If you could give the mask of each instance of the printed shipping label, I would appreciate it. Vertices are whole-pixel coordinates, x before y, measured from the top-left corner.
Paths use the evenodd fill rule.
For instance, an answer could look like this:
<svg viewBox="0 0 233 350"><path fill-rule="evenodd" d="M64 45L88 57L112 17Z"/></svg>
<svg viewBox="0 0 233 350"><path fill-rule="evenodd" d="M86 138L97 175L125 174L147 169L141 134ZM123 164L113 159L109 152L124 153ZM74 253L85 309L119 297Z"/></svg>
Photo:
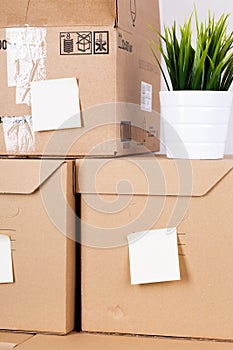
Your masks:
<svg viewBox="0 0 233 350"><path fill-rule="evenodd" d="M147 83L142 81L141 84L141 110L148 112L152 112L152 90L153 88L151 84Z"/></svg>

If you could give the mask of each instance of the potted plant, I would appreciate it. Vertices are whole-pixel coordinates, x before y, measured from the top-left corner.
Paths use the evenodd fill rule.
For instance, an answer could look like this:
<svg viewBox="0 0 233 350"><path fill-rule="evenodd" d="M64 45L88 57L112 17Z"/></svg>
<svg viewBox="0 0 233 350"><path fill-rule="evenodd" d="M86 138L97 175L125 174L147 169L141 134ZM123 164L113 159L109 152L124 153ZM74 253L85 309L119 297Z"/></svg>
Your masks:
<svg viewBox="0 0 233 350"><path fill-rule="evenodd" d="M150 41L150 47L164 78L168 91L160 91L161 115L164 126L164 134L167 156L171 158L212 159L223 158L229 118L231 111L233 93L229 91L233 78L233 33L227 34L228 19L229 15L223 14L217 21L209 12L207 21L200 22L195 8L189 19L180 27L178 34L176 22L170 28L165 25L163 35L152 27L156 34L157 40ZM167 76L160 62L158 54L163 58L168 72ZM196 32L194 37L192 31L192 21L194 16L196 24Z"/></svg>

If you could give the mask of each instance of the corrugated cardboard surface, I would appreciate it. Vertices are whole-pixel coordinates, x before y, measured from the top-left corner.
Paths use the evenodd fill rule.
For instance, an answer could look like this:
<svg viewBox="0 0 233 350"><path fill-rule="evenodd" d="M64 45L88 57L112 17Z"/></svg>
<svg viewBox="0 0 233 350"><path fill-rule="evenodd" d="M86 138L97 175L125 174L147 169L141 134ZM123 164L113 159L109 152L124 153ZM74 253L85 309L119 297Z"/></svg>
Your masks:
<svg viewBox="0 0 233 350"><path fill-rule="evenodd" d="M141 99L141 80L153 85L153 111L159 111L158 94L160 83L160 77L147 41L154 33L149 29L148 22L159 27L157 0L151 0L147 6L141 9L141 3L137 11L137 21L135 27L131 23L130 1L126 4L120 1L116 12L116 2L112 0L90 1L73 1L66 5L60 1L33 1L23 3L19 12L14 16L15 11L18 7L17 2L13 8L4 0L0 6L5 14L0 21L0 40L4 40L6 36L5 27L23 26L27 25L46 28L46 79L54 79L70 77L77 78L80 90L80 101L82 113L82 129L39 132L35 132L35 147L25 151L18 144L13 152L6 149L4 141L0 146L0 155L27 155L70 156L76 157L82 155L104 155L109 156L136 153L144 153L150 150L155 151L159 150L159 143L157 138L159 129L159 115L154 112L142 112L140 108ZM80 54L60 55L60 32L69 33L91 32L93 37L96 32L109 32L108 54L94 54L94 47L89 54ZM31 115L31 108L25 104L16 104L16 87L8 87L7 76L7 50L0 50L0 72L3 87L0 92L0 116L8 117ZM122 142L120 132L120 122L129 120L139 129L140 138L131 134L132 141L126 145ZM135 111L131 111L129 106L124 107L126 111L123 116L117 113L116 102L122 102L126 104L134 104L139 111L135 119ZM124 48L120 48L119 35L124 38ZM114 27L119 12L118 22L119 28ZM3 137L3 128L0 124L1 140ZM132 46L132 51L128 49Z"/></svg>
<svg viewBox="0 0 233 350"><path fill-rule="evenodd" d="M191 195L198 196L204 195L208 192L226 175L232 170L232 157L227 157L222 160L210 160L206 161L192 160L168 160L165 156L144 155L125 158L113 159L85 159L76 161L76 192L84 194L114 194L125 195L129 194L129 188L126 186L118 186L124 179L133 186L133 193L136 195L158 195L174 196L178 195L187 196ZM200 178L200 173L205 175Z"/></svg>
<svg viewBox="0 0 233 350"><path fill-rule="evenodd" d="M233 343L196 341L192 340L159 339L157 338L147 338L139 337L100 335L82 334L74 333L64 337L55 336L37 335L32 339L17 347L18 350L61 350L65 349L70 350L82 349L83 350L92 350L101 349L116 350L120 349L125 350L132 349L137 350L141 349L152 350L210 350L229 350L233 349Z"/></svg>
<svg viewBox="0 0 233 350"><path fill-rule="evenodd" d="M0 27L6 27L11 26L16 27L25 25L26 12L28 4L28 0L23 0L19 2L18 0L12 0L8 3L5 1L1 1L0 6L1 15L0 22Z"/></svg>
<svg viewBox="0 0 233 350"><path fill-rule="evenodd" d="M0 232L9 236L11 240L12 255L14 274L14 284L0 284L0 329L17 330L36 332L66 333L72 330L74 326L75 289L75 244L74 240L75 234L75 204L73 192L73 163L69 162L49 160L26 160L0 160L0 213L1 223Z"/></svg>
<svg viewBox="0 0 233 350"><path fill-rule="evenodd" d="M158 1L151 0L147 0L146 2L138 0L117 0L118 8L118 25L120 29L123 29L137 36L142 36L147 39L151 37L151 30L149 25L159 24L159 5ZM151 9L150 13L148 13L148 9Z"/></svg>
<svg viewBox="0 0 233 350"><path fill-rule="evenodd" d="M213 161L179 161L169 160L162 157L149 157L145 159L136 157L116 160L84 160L82 164L77 161L79 171L77 192L82 193L81 213L82 219L82 329L86 331L112 332L172 336L207 338L233 340L232 329L233 319L232 278L233 271L232 258L233 240L232 236L233 228L232 212L233 200L232 192L233 180L233 159ZM129 259L126 235L133 232L177 226L181 275L181 281L131 286L130 282Z"/></svg>
<svg viewBox="0 0 233 350"><path fill-rule="evenodd" d="M1 13L0 26L2 27L23 26L26 24L30 26L63 26L82 25L80 26L91 25L116 26L133 34L147 37L150 32L148 24L159 23L159 19L158 2L153 0L147 0L146 7L142 1L131 0L127 1L121 0L72 0L68 4L61 0L51 1L53 0L23 0L19 3L17 0L13 0L8 4L6 1L2 0L0 6ZM148 12L148 8L154 9Z"/></svg>
<svg viewBox="0 0 233 350"><path fill-rule="evenodd" d="M0 332L0 350L11 350L21 344L22 344L34 336L32 335L20 333L14 333Z"/></svg>
<svg viewBox="0 0 233 350"><path fill-rule="evenodd" d="M51 1L53 0L30 0L28 9L26 22L31 26L50 26L87 25L89 24L94 25L113 25L116 17L116 0L97 0L91 1L73 0L66 3L61 0Z"/></svg>
<svg viewBox="0 0 233 350"><path fill-rule="evenodd" d="M82 25L90 24L97 25L101 23L105 25L113 24L116 17L116 1L112 0L74 1L69 1L68 5L61 1L55 1L22 0L20 3L16 0L12 0L8 5L6 1L1 1L0 8L2 15L0 21L0 27L23 26L27 24L31 26L43 26Z"/></svg>

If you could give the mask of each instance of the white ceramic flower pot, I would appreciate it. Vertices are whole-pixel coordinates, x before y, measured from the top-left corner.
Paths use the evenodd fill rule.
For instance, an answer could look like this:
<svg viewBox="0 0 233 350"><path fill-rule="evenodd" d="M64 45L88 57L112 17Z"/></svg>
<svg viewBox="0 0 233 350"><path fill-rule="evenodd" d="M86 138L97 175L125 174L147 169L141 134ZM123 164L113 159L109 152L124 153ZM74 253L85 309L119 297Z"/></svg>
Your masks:
<svg viewBox="0 0 233 350"><path fill-rule="evenodd" d="M160 91L161 116L164 132L164 139L168 158L210 159L218 159L223 158L228 127L228 123L231 111L233 96L233 92L227 91Z"/></svg>

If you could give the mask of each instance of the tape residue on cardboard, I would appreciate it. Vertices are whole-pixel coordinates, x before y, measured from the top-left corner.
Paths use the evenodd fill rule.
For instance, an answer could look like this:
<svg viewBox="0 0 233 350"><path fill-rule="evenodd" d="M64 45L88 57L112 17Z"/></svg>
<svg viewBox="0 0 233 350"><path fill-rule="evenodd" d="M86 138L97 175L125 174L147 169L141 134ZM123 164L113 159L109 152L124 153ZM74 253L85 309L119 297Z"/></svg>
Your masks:
<svg viewBox="0 0 233 350"><path fill-rule="evenodd" d="M15 86L16 88L16 104L31 104L30 83L33 81L44 80L46 77L46 68L45 64L46 58L46 28L25 27L27 28L6 28L6 36L8 44L7 57L8 87Z"/></svg>
<svg viewBox="0 0 233 350"><path fill-rule="evenodd" d="M1 117L3 125L4 136L7 152L12 153L29 153L35 149L34 144L34 136L32 122L32 116L25 116L15 117L9 116L11 117Z"/></svg>

